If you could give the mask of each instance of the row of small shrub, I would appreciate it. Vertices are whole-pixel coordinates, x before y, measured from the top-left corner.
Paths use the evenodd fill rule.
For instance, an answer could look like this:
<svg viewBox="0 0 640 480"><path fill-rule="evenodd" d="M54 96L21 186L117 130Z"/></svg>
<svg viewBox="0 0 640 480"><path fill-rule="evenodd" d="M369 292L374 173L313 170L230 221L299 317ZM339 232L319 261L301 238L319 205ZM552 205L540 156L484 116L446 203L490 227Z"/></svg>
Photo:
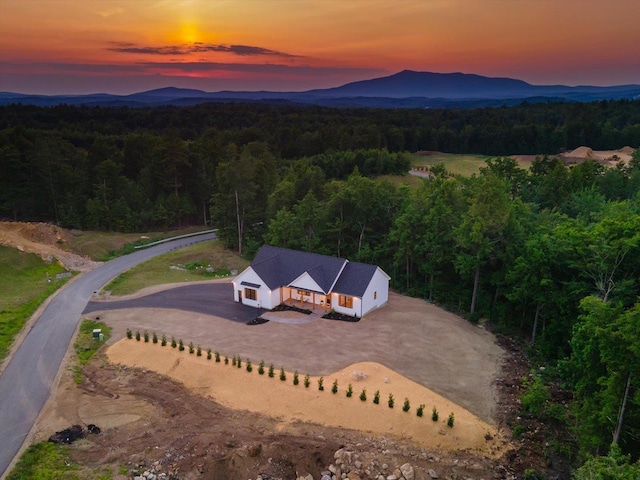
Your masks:
<svg viewBox="0 0 640 480"><path fill-rule="evenodd" d="M185 348L182 338L177 343L174 337L171 338L171 347L183 351ZM191 341L188 346L190 355L196 352L197 356L202 356L202 350L200 346L195 347ZM231 362L232 366L242 368L242 358L238 355L233 355ZM420 404L416 410L416 415L421 418L424 414L425 404ZM318 391L324 391L324 377L320 376L317 381ZM405 397L402 409L405 413L411 409L409 399ZM389 408L394 408L395 402L393 394L389 394L387 402ZM272 378L275 376L275 368L273 364L270 364L267 371L268 376ZM250 359L246 359L245 366L247 372L253 372L253 366ZM436 423L439 419L439 414L435 406L432 411L432 420ZM452 411L447 420L447 425L452 428L454 425L454 414ZM265 372L265 362L261 361L258 367L258 373L262 376ZM349 382L346 392L346 397L353 397L353 386ZM287 377L284 368L280 367L279 378L282 381L286 381ZM380 394L379 390L374 393L373 404L380 404ZM310 387L310 377L307 373L304 378L303 383L306 389ZM336 395L338 391L338 380L335 380L332 385L331 392ZM293 377L293 385L299 385L299 373L295 371ZM367 399L366 389L362 389L359 397L364 403ZM220 354L216 351L213 355L215 356L215 362L222 362ZM161 338L161 346L167 346L167 339L164 334ZM143 337L145 342L149 342L149 333L144 330ZM127 328L126 335L128 339L134 338L131 330ZM158 343L158 339L157 334L153 331L152 338L153 343ZM212 359L212 352L210 348L207 351L207 360ZM141 340L140 332L136 331L135 337L137 341ZM229 358L225 355L224 363L229 365Z"/></svg>

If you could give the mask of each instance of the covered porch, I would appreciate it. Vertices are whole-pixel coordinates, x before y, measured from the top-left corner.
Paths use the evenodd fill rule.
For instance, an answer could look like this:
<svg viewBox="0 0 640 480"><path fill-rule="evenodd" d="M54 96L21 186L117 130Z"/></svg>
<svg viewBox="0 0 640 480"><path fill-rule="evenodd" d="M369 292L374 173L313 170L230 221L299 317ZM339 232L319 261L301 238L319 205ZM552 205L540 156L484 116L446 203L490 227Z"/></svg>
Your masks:
<svg viewBox="0 0 640 480"><path fill-rule="evenodd" d="M281 287L281 304L312 311L313 312L325 313L331 311L331 294L327 294L296 288L298 287Z"/></svg>

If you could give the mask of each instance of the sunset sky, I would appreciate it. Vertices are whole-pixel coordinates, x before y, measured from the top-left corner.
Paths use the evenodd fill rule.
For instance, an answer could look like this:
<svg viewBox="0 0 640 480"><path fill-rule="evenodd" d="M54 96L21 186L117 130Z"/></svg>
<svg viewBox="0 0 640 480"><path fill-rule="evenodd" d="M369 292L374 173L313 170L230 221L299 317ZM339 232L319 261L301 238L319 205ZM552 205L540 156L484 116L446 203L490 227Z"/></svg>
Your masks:
<svg viewBox="0 0 640 480"><path fill-rule="evenodd" d="M262 90L293 91L336 86L352 81L384 76L406 69L422 71L475 73L488 76L518 78L534 84L596 85L640 84L640 0L153 0L0 0L0 91L49 94L129 93L169 86L210 90Z"/></svg>

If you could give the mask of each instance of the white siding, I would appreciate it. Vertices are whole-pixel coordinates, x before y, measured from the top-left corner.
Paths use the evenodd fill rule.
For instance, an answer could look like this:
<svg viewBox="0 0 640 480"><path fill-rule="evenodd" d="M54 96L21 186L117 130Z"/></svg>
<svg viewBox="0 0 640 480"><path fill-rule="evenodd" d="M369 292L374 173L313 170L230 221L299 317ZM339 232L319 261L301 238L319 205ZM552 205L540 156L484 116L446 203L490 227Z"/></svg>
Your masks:
<svg viewBox="0 0 640 480"><path fill-rule="evenodd" d="M388 301L388 293L389 277L383 270L378 267L375 272L362 298L362 317L372 310L384 306Z"/></svg>
<svg viewBox="0 0 640 480"><path fill-rule="evenodd" d="M266 309L271 309L280 303L280 294L279 289L272 291L266 286L264 282L250 266L240 274L233 280L234 292L234 301L240 301L240 296L239 291L242 291L242 303L249 306L260 307ZM260 285L260 288L257 288L257 296L256 300L252 300L245 298L245 288L253 288L242 285L242 281L254 284Z"/></svg>
<svg viewBox="0 0 640 480"><path fill-rule="evenodd" d="M317 283L313 279L309 274L305 272L289 284L292 288L310 291L321 292L323 291Z"/></svg>
<svg viewBox="0 0 640 480"><path fill-rule="evenodd" d="M332 309L339 313L354 316L360 317L361 305L361 299L358 297L352 297L352 309L344 306L340 306L339 300L340 294L332 294L331 305Z"/></svg>

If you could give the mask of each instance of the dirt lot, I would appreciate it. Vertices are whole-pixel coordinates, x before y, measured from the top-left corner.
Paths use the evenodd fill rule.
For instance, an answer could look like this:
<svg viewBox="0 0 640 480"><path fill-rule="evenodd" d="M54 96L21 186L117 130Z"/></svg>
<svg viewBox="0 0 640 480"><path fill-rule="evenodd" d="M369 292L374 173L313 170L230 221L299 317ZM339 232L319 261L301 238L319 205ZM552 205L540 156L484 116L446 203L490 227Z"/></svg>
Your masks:
<svg viewBox="0 0 640 480"><path fill-rule="evenodd" d="M502 351L491 334L457 316L423 300L407 297L391 292L387 306L371 313L356 323L320 319L306 324L293 325L274 322L252 326L205 314L165 308L135 308L92 312L90 317L98 317L114 328L114 341L124 337L126 329L155 332L213 349L230 356L237 355L257 361L264 360L289 371L295 370L313 375L327 375L358 362L368 361L377 362L455 402L488 422L493 422L496 402L496 391L493 383L500 370ZM202 290L203 285L191 287L181 284L180 290L195 303L205 302L215 294L207 296L205 290L199 297L189 294L190 289ZM138 300L141 307L147 306L144 296ZM142 293L147 294L165 287L146 290Z"/></svg>
<svg viewBox="0 0 640 480"><path fill-rule="evenodd" d="M247 410L232 409L205 396L197 394L183 384L148 370L113 365L102 356L86 367L84 385L75 386L68 371L62 376L59 387L44 411L36 431L36 440L46 439L53 431L77 424L95 423L103 429L102 433L77 442L72 447L72 456L80 465L120 472L113 478L130 478L145 471L165 474L170 478L250 479L262 474L263 479L274 478L293 479L310 474L317 480L321 478L321 473L337 466L335 453L343 448L353 453L339 466L345 473L352 469L352 478L376 478L381 473L385 478L401 465L409 463L414 471L416 479L428 479L430 470L441 478L507 478L511 473L505 456L497 458L485 452L426 448L412 439L333 427L310 422L285 421ZM395 415L407 415L426 424L432 423L429 417L418 420L413 413L402 413L398 402ZM499 439L487 437L484 443L499 445ZM324 396L331 396L328 385ZM253 391L253 395L260 397L260 391ZM436 436L454 435L448 432ZM276 377L269 382L280 382ZM350 402L361 402L356 397Z"/></svg>

